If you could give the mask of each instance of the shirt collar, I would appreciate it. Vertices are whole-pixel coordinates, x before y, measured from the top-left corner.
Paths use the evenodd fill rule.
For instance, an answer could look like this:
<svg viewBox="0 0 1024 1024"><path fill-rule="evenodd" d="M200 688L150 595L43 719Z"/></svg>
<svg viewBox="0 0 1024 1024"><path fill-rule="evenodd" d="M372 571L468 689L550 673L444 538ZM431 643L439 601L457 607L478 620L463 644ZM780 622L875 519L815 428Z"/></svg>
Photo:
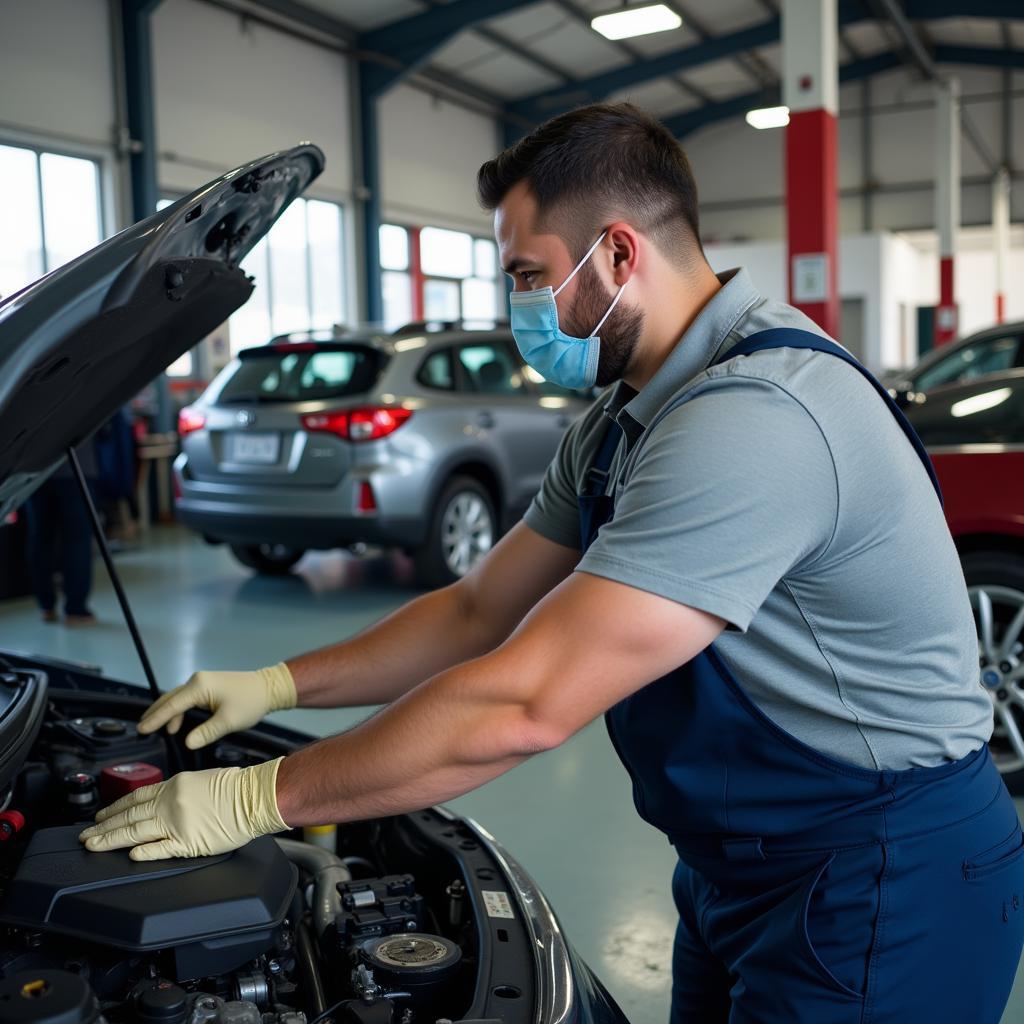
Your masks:
<svg viewBox="0 0 1024 1024"><path fill-rule="evenodd" d="M625 415L643 430L648 426L656 414L682 386L711 364L720 351L738 322L761 297L744 267L717 274L722 286L702 309L688 329L676 344L662 365L643 389L638 393L622 380L618 383L605 407L607 414L617 419L628 431L628 424L623 422L621 413Z"/></svg>

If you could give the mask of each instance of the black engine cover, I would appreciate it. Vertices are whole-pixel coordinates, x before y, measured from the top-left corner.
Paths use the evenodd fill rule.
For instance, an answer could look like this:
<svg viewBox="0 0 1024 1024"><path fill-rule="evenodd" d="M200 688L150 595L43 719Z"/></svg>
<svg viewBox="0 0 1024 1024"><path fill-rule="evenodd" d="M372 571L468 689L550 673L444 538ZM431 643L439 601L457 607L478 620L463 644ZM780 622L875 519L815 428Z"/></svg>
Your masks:
<svg viewBox="0 0 1024 1024"><path fill-rule="evenodd" d="M81 825L38 830L29 843L0 912L1 921L136 952L173 948L178 981L234 970L272 946L275 932L287 913L297 881L297 871L270 836L256 839L237 851L213 857L142 862L131 861L127 849L101 853L87 852L77 838Z"/></svg>

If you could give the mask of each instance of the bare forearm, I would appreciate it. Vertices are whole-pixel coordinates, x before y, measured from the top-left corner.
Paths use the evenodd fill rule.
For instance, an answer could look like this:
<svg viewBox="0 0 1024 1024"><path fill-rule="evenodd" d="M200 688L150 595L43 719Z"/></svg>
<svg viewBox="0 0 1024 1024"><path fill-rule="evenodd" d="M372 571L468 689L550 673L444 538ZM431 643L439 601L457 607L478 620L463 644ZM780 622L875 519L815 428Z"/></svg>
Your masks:
<svg viewBox="0 0 1024 1024"><path fill-rule="evenodd" d="M462 598L457 587L449 587L419 597L350 640L291 659L287 663L295 681L299 705L314 707L353 707L389 703L432 676L462 662L486 653L506 637L482 620Z"/></svg>
<svg viewBox="0 0 1024 1024"><path fill-rule="evenodd" d="M535 752L552 746L515 694L514 684L481 686L481 673L494 665L494 656L464 664L423 684L375 716L345 734L320 741L284 759L277 779L277 801L282 817L292 827L327 821L340 823L407 812L454 798L509 770Z"/></svg>

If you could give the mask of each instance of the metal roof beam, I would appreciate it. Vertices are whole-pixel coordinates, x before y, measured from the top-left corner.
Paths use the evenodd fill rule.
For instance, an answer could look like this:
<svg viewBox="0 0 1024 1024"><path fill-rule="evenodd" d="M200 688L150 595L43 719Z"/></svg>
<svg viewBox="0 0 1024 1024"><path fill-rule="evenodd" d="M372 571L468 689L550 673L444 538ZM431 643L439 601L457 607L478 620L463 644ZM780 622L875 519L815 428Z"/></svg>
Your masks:
<svg viewBox="0 0 1024 1024"><path fill-rule="evenodd" d="M777 41L779 37L780 23L777 17L750 28L713 38L691 46L580 80L569 86L547 90L509 105L515 112L540 119L588 100L598 100L620 89L743 52L757 46Z"/></svg>
<svg viewBox="0 0 1024 1024"><path fill-rule="evenodd" d="M996 49L938 44L935 48L935 60L940 63L949 63L1013 69L1024 69L1024 50L1004 49Z"/></svg>
<svg viewBox="0 0 1024 1024"><path fill-rule="evenodd" d="M396 20L389 24L362 34L357 38L360 50L384 56L395 66L376 65L365 82L375 94L379 95L421 64L433 53L461 31L493 17L536 2L536 0L453 0L453 2L435 7L420 14Z"/></svg>
<svg viewBox="0 0 1024 1024"><path fill-rule="evenodd" d="M523 116L539 120L583 102L598 100L616 91L720 59L733 58L759 46L769 45L780 40L781 22L776 16L759 24L721 36L708 38L700 43L649 59L639 59L624 67L576 81L570 86L548 89L510 104L510 109ZM1024 18L1024 4L1017 0L908 0L904 13L908 19L923 21L949 17L985 17ZM857 0L840 0L838 21L841 26L868 20L871 16ZM568 4L560 2L560 6L574 13ZM1004 66L995 61L993 66Z"/></svg>
<svg viewBox="0 0 1024 1024"><path fill-rule="evenodd" d="M680 138L706 125L740 115L756 107L777 105L782 100L778 86L736 97L664 119L663 123L675 135ZM859 80L901 66L901 59L896 55L887 53L842 65L839 69L840 84Z"/></svg>
<svg viewBox="0 0 1024 1024"><path fill-rule="evenodd" d="M903 12L909 20L935 20L958 17L1010 19L1024 19L1024 7L1019 0L905 0Z"/></svg>
<svg viewBox="0 0 1024 1024"><path fill-rule="evenodd" d="M590 12L582 8L572 0L553 0L557 5L571 16L590 32L592 16ZM702 103L707 103L712 101L711 97L701 89L678 75L669 75L669 81L679 90ZM611 45L629 57L633 63L642 63L646 59L642 52L625 40L610 40ZM585 101L589 98L582 93L580 99ZM574 105L574 100L569 106Z"/></svg>

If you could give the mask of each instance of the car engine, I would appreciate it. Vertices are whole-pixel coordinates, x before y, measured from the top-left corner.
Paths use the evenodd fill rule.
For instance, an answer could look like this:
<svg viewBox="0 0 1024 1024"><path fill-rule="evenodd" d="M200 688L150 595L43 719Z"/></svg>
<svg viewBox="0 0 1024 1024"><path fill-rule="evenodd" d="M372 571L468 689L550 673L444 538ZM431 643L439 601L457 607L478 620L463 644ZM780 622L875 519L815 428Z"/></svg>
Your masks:
<svg viewBox="0 0 1024 1024"><path fill-rule="evenodd" d="M257 839L235 852L207 858L133 862L126 851L88 853L76 837L99 807L177 770L252 763L282 751L224 742L194 753L160 735L141 737L134 727L144 700L51 691L39 721L20 731L23 753L16 773L0 776L0 1024L412 1024L483 1020L481 996L502 995L510 1012L487 1020L531 1020L530 1000L525 997L529 947L512 938L511 912L480 928L480 887L495 889L496 871L469 828L437 811L327 830L331 848L301 840L301 833ZM0 697L31 686L28 672L0 672ZM517 984L491 985L480 969L504 962ZM497 924L495 947L482 940Z"/></svg>

